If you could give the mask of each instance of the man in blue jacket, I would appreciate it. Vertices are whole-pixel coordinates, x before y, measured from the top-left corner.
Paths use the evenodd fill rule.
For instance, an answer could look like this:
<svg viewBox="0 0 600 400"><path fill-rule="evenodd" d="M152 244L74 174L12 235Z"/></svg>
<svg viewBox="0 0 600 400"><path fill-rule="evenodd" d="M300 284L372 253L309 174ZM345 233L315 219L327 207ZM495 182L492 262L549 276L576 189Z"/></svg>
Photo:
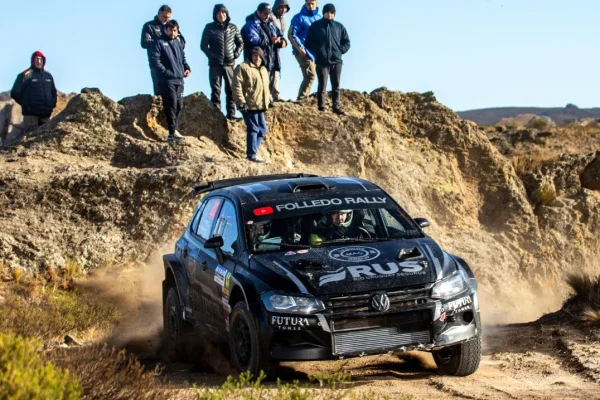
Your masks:
<svg viewBox="0 0 600 400"><path fill-rule="evenodd" d="M343 62L341 57L349 51L351 45L349 37L345 27L341 23L334 21L336 10L334 4L326 4L323 8L323 19L311 25L306 40L305 45L314 55L316 63L316 68L318 80L318 107L320 111L325 111L327 82L329 77L331 78L333 108L333 112L340 115L345 115L341 108L340 99L340 82Z"/></svg>
<svg viewBox="0 0 600 400"><path fill-rule="evenodd" d="M312 87L316 77L316 67L314 57L310 50L306 49L305 42L308 31L311 25L322 18L319 12L316 0L305 0L305 4L302 8L300 12L293 17L288 34L288 37L293 47L293 52L300 66L303 76L303 80L300 86L298 96L298 100L302 100L308 98L312 90Z"/></svg>
<svg viewBox="0 0 600 400"><path fill-rule="evenodd" d="M156 41L152 50L150 59L151 67L157 70L160 89L160 94L162 97L163 107L167 120L169 132L168 141L180 140L184 138L178 131L178 120L183 104L183 99L184 79L190 76L191 70L186 60L182 41L178 40L179 28L179 24L174 19L166 23L163 35Z"/></svg>
<svg viewBox="0 0 600 400"><path fill-rule="evenodd" d="M250 15L246 19L246 23L242 30L242 37L244 41L244 57L248 61L251 57L251 53L254 47L259 47L263 51L264 57L264 65L270 73L275 67L275 48L285 48L287 43L278 27L273 22L270 17L271 11L271 7L269 3L260 3L256 12Z"/></svg>

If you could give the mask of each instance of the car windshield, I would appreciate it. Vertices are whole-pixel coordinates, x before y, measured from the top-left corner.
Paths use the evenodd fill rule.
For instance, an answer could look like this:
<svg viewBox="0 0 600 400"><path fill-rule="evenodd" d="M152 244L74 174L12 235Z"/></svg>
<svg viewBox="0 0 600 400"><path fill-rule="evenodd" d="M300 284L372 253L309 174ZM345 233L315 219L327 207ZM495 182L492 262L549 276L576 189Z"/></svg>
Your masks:
<svg viewBox="0 0 600 400"><path fill-rule="evenodd" d="M249 217L246 223L246 231L250 252L259 253L332 246L338 244L369 243L422 237L422 232L406 213L389 198L379 197L381 204L335 204L335 201L325 199L311 200L281 205L259 207L252 210L255 218Z"/></svg>

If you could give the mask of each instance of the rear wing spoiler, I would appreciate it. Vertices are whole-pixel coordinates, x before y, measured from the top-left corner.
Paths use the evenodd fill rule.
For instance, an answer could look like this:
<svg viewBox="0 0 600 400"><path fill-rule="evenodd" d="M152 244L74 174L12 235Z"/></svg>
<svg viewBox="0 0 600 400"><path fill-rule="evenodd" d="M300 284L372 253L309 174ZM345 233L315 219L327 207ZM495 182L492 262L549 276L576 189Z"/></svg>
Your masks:
<svg viewBox="0 0 600 400"><path fill-rule="evenodd" d="M286 174L264 175L249 177L236 178L206 182L193 186L192 191L193 197L216 190L239 185L257 183L267 181L272 181L285 179L306 178L315 178L319 177L318 175L301 173L299 174Z"/></svg>

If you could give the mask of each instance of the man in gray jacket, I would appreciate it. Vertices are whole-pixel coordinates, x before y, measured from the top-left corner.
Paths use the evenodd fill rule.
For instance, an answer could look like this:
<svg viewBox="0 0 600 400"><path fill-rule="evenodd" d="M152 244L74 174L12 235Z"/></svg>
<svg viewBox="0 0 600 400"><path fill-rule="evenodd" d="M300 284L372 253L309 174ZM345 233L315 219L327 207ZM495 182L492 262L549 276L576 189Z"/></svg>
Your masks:
<svg viewBox="0 0 600 400"><path fill-rule="evenodd" d="M270 90L273 101L282 101L278 87L279 76L281 69L281 58L279 53L282 47L286 45L281 46L275 46L274 68L270 72ZM270 17L273 22L283 34L287 29L287 22L284 16L286 13L290 11L289 0L276 0L273 6L273 11Z"/></svg>

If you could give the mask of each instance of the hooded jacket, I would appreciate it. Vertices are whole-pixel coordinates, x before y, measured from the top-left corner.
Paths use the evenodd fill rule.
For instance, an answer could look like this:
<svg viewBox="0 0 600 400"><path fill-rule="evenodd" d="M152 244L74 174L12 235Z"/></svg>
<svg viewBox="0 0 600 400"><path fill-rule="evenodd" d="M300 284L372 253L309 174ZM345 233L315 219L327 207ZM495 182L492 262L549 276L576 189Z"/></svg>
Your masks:
<svg viewBox="0 0 600 400"><path fill-rule="evenodd" d="M265 67L270 71L275 68L275 48L271 41L271 37L279 37L283 40L285 40L282 33L270 18L264 22L259 19L255 12L246 18L246 23L242 30L242 36L244 43L244 56L245 60L250 59L251 51L254 47L260 47L264 53Z"/></svg>
<svg viewBox="0 0 600 400"><path fill-rule="evenodd" d="M311 25L306 39L305 46L314 54L316 65L332 65L342 63L342 55L348 52L351 46L349 37L345 28L342 24L334 20L328 20L324 18Z"/></svg>
<svg viewBox="0 0 600 400"><path fill-rule="evenodd" d="M237 105L244 104L248 105L248 110L253 111L266 111L271 101L271 97L269 88L270 80L269 73L264 64L264 54L260 54L263 59L263 64L259 67L253 64L250 59L239 65L235 70L233 84L233 92L234 100Z"/></svg>
<svg viewBox="0 0 600 400"><path fill-rule="evenodd" d="M243 49L244 44L240 33L236 25L231 23L229 13L223 4L218 4L214 6L213 15L213 22L206 25L202 35L201 44L201 50L206 54L210 66L230 66L235 64L235 60L239 57ZM217 20L216 15L221 9L225 9L227 16L226 21L222 24Z"/></svg>
<svg viewBox="0 0 600 400"><path fill-rule="evenodd" d="M26 116L35 116L45 118L49 118L53 110L56 106L57 98L57 92L52 75L44 69L46 62L46 57L40 52L34 52L31 57L31 67L18 75L11 91L11 96L22 108L22 114ZM37 55L43 57L43 67L40 69L35 68L34 59Z"/></svg>
<svg viewBox="0 0 600 400"><path fill-rule="evenodd" d="M279 15L279 7L286 7L288 13L290 9L289 0L276 0L272 8L273 11L270 17L272 21L279 29L283 35L287 29L287 22L284 15ZM274 68L275 71L281 71L281 59L279 53L281 49L280 47L275 47Z"/></svg>
<svg viewBox="0 0 600 400"><path fill-rule="evenodd" d="M152 49L150 57L150 65L159 72L159 84L184 84L184 71L191 70L186 60L183 42L177 38L172 39L164 33L155 43Z"/></svg>
<svg viewBox="0 0 600 400"><path fill-rule="evenodd" d="M314 62L314 57L312 53L306 49L305 42L308 31L311 25L323 17L319 14L319 8L317 8L313 11L309 11L304 5L300 12L293 17L288 34L290 41L293 46L293 54L297 54L301 50L306 51L308 59Z"/></svg>

